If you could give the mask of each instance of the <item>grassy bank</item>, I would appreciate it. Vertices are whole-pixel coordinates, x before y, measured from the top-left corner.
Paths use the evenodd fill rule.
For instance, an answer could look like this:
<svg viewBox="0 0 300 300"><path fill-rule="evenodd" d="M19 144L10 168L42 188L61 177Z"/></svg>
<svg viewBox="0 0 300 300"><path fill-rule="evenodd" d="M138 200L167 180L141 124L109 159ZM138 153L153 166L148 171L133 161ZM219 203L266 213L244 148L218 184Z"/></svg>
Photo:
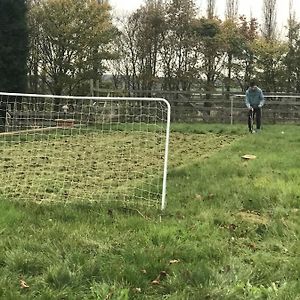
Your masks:
<svg viewBox="0 0 300 300"><path fill-rule="evenodd" d="M266 126L259 135L245 135L245 127L214 125L191 125L179 124L172 127L172 136L168 185L168 205L161 222L155 212L144 212L130 211L115 207L103 207L96 203L38 205L30 202L8 201L2 197L0 204L0 275L0 298L9 299L198 299L300 299L299 216L300 193L298 187L300 180L300 145L299 126ZM243 154L255 154L257 159L248 161L240 159ZM20 287L20 280L24 280L29 287Z"/></svg>

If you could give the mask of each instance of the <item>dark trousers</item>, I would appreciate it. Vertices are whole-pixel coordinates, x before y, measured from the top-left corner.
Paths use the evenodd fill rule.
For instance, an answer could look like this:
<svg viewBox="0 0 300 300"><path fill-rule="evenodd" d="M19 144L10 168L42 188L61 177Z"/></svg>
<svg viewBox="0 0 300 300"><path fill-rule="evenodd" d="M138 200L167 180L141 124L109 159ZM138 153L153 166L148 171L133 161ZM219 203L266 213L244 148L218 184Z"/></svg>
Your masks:
<svg viewBox="0 0 300 300"><path fill-rule="evenodd" d="M256 120L256 129L260 129L261 127L261 117L262 113L261 108L253 108L253 111L249 110L248 115L248 125L249 131L252 131L253 129L254 117Z"/></svg>

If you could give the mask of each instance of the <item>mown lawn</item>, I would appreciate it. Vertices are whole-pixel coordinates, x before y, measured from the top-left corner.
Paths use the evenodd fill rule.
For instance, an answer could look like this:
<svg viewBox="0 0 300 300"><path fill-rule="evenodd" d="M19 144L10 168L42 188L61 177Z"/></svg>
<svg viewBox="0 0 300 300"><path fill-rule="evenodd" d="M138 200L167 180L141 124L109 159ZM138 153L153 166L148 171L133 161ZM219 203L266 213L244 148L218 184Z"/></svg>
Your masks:
<svg viewBox="0 0 300 300"><path fill-rule="evenodd" d="M300 207L300 143L299 126L265 126L262 133L254 135L246 135L245 126L201 125L189 125L179 124L171 126L173 139L170 148L170 165L168 181L168 207L160 217L156 210L127 210L119 206L103 206L96 202L37 204L36 202L0 199L0 299L204 299L300 299L300 257L299 253ZM243 154L253 154L257 156L256 160L247 161L240 159ZM30 286L21 288L23 282Z"/></svg>

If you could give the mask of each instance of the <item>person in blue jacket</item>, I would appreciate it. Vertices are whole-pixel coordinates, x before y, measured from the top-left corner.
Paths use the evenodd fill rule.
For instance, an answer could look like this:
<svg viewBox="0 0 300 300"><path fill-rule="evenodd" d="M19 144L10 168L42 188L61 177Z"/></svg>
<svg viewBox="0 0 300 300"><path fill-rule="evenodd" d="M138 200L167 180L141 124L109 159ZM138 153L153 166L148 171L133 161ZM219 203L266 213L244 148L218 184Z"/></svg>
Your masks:
<svg viewBox="0 0 300 300"><path fill-rule="evenodd" d="M262 90L256 85L255 81L251 81L249 87L246 92L245 102L248 109L248 124L249 132L254 133L252 132L256 132L253 129L253 125L254 115L256 118L256 129L259 131L261 128L261 124L262 108L265 102L264 96Z"/></svg>

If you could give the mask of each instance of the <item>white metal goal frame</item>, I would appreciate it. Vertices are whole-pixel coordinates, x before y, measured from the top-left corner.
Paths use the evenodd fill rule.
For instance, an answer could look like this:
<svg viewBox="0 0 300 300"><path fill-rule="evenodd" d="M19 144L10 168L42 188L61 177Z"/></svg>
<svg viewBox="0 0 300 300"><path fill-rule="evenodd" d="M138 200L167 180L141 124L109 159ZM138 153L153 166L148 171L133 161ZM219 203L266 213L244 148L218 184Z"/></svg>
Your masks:
<svg viewBox="0 0 300 300"><path fill-rule="evenodd" d="M52 95L32 94L14 93L0 92L0 103L4 97L14 97L34 99L42 98L43 99L62 99L66 101L70 100L75 101L83 101L108 102L112 102L116 101L121 103L126 101L131 102L138 102L142 103L146 102L157 103L161 103L165 105L166 115L165 121L164 154L163 171L161 175L162 179L161 201L160 208L161 210L165 210L167 202L166 200L167 190L168 157L169 153L170 130L171 108L169 103L166 99L162 98L136 97L108 97L70 96ZM31 129L19 130L25 133L40 129ZM15 132L2 132L0 135L13 135ZM44 130L48 128L42 128ZM62 122L66 122L66 120ZM64 109L64 107L61 108Z"/></svg>

